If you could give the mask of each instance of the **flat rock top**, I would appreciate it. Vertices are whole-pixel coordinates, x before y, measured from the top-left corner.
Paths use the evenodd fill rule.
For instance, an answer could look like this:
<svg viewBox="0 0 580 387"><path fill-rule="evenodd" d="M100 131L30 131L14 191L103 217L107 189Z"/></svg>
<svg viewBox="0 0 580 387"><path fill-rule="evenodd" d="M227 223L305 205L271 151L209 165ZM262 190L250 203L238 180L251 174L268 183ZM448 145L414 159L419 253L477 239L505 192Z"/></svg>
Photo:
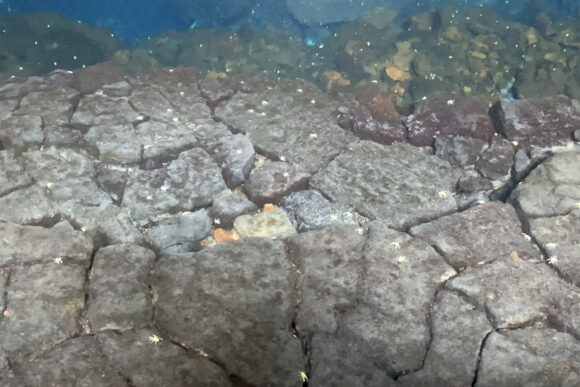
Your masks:
<svg viewBox="0 0 580 387"><path fill-rule="evenodd" d="M385 124L353 95L327 95L306 81L272 81L260 79L204 79L192 68L164 69L129 76L105 63L78 73L56 71L48 76L0 86L0 385L230 386L308 386L507 385L580 385L580 151L572 139L578 120L578 102L562 97L525 101L503 101L489 111L480 100L440 94L419 102L414 113Z"/></svg>

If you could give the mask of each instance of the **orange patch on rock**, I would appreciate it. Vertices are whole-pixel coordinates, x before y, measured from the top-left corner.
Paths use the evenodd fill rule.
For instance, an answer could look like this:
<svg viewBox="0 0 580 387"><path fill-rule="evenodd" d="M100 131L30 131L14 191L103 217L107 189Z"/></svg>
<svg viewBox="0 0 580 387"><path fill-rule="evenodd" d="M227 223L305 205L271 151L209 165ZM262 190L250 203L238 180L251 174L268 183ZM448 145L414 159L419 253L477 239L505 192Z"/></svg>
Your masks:
<svg viewBox="0 0 580 387"><path fill-rule="evenodd" d="M391 65L386 67L386 73L389 77L390 78L395 81L404 82L409 80L413 77L407 72L399 68L399 67L395 65Z"/></svg>
<svg viewBox="0 0 580 387"><path fill-rule="evenodd" d="M278 208L274 204L268 203L263 206L263 211L265 212L269 212L274 211Z"/></svg>
<svg viewBox="0 0 580 387"><path fill-rule="evenodd" d="M228 231L222 228L217 228L214 232L214 238L217 243L219 243L227 241L234 241L239 239L239 236L236 231L232 230L233 231Z"/></svg>

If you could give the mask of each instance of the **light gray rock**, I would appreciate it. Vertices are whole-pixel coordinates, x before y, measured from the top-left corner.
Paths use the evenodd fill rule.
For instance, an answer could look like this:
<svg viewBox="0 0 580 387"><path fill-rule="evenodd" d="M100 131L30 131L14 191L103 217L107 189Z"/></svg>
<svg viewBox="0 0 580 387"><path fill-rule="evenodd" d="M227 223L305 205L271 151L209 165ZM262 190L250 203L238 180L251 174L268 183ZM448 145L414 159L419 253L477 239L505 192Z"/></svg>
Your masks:
<svg viewBox="0 0 580 387"><path fill-rule="evenodd" d="M292 235L296 233L296 231L292 225L287 215L284 211L279 209L272 211L267 211L259 213L255 215L242 215L235 219L234 224L234 229L241 238L259 237L280 238L284 238Z"/></svg>
<svg viewBox="0 0 580 387"><path fill-rule="evenodd" d="M539 217L563 215L578 207L580 200L580 152L566 152L556 154L544 162L531 172L517 187L512 193L510 199L526 217Z"/></svg>

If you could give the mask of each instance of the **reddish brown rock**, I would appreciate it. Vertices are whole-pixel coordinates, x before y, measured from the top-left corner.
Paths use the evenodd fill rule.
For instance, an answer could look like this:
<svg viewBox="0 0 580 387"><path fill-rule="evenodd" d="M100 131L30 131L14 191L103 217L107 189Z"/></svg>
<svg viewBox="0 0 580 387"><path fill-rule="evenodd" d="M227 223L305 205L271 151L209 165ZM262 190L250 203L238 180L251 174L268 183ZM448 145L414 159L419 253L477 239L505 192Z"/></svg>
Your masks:
<svg viewBox="0 0 580 387"><path fill-rule="evenodd" d="M495 133L492 121L488 114L488 107L486 101L477 97L455 95L442 93L426 97L417 103L414 113L405 120L409 133L409 142L416 146L433 146L435 137L441 135L455 135L474 138L489 141Z"/></svg>
<svg viewBox="0 0 580 387"><path fill-rule="evenodd" d="M516 100L502 100L500 104L494 107L492 115L509 141L516 141L523 148L529 150L548 147L561 144L571 140L572 134L580 125L580 102L564 96L556 96L538 99Z"/></svg>

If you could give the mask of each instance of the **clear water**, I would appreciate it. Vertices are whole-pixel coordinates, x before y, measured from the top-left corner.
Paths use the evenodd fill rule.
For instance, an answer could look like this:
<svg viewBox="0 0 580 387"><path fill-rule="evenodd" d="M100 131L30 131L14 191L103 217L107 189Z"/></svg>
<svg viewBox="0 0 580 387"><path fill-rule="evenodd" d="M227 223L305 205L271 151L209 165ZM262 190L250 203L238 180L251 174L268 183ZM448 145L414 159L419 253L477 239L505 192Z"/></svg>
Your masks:
<svg viewBox="0 0 580 387"><path fill-rule="evenodd" d="M0 0L0 79L45 74L57 68L76 69L111 59L130 72L166 66L193 66L214 76L245 76L263 74L276 78L297 77L308 79L327 89L351 88L362 82L385 84L405 99L414 99L435 91L456 91L485 95L492 99L503 96L519 98L543 93L580 96L580 0L427 0L411 2L407 0L147 0L84 0Z"/></svg>

